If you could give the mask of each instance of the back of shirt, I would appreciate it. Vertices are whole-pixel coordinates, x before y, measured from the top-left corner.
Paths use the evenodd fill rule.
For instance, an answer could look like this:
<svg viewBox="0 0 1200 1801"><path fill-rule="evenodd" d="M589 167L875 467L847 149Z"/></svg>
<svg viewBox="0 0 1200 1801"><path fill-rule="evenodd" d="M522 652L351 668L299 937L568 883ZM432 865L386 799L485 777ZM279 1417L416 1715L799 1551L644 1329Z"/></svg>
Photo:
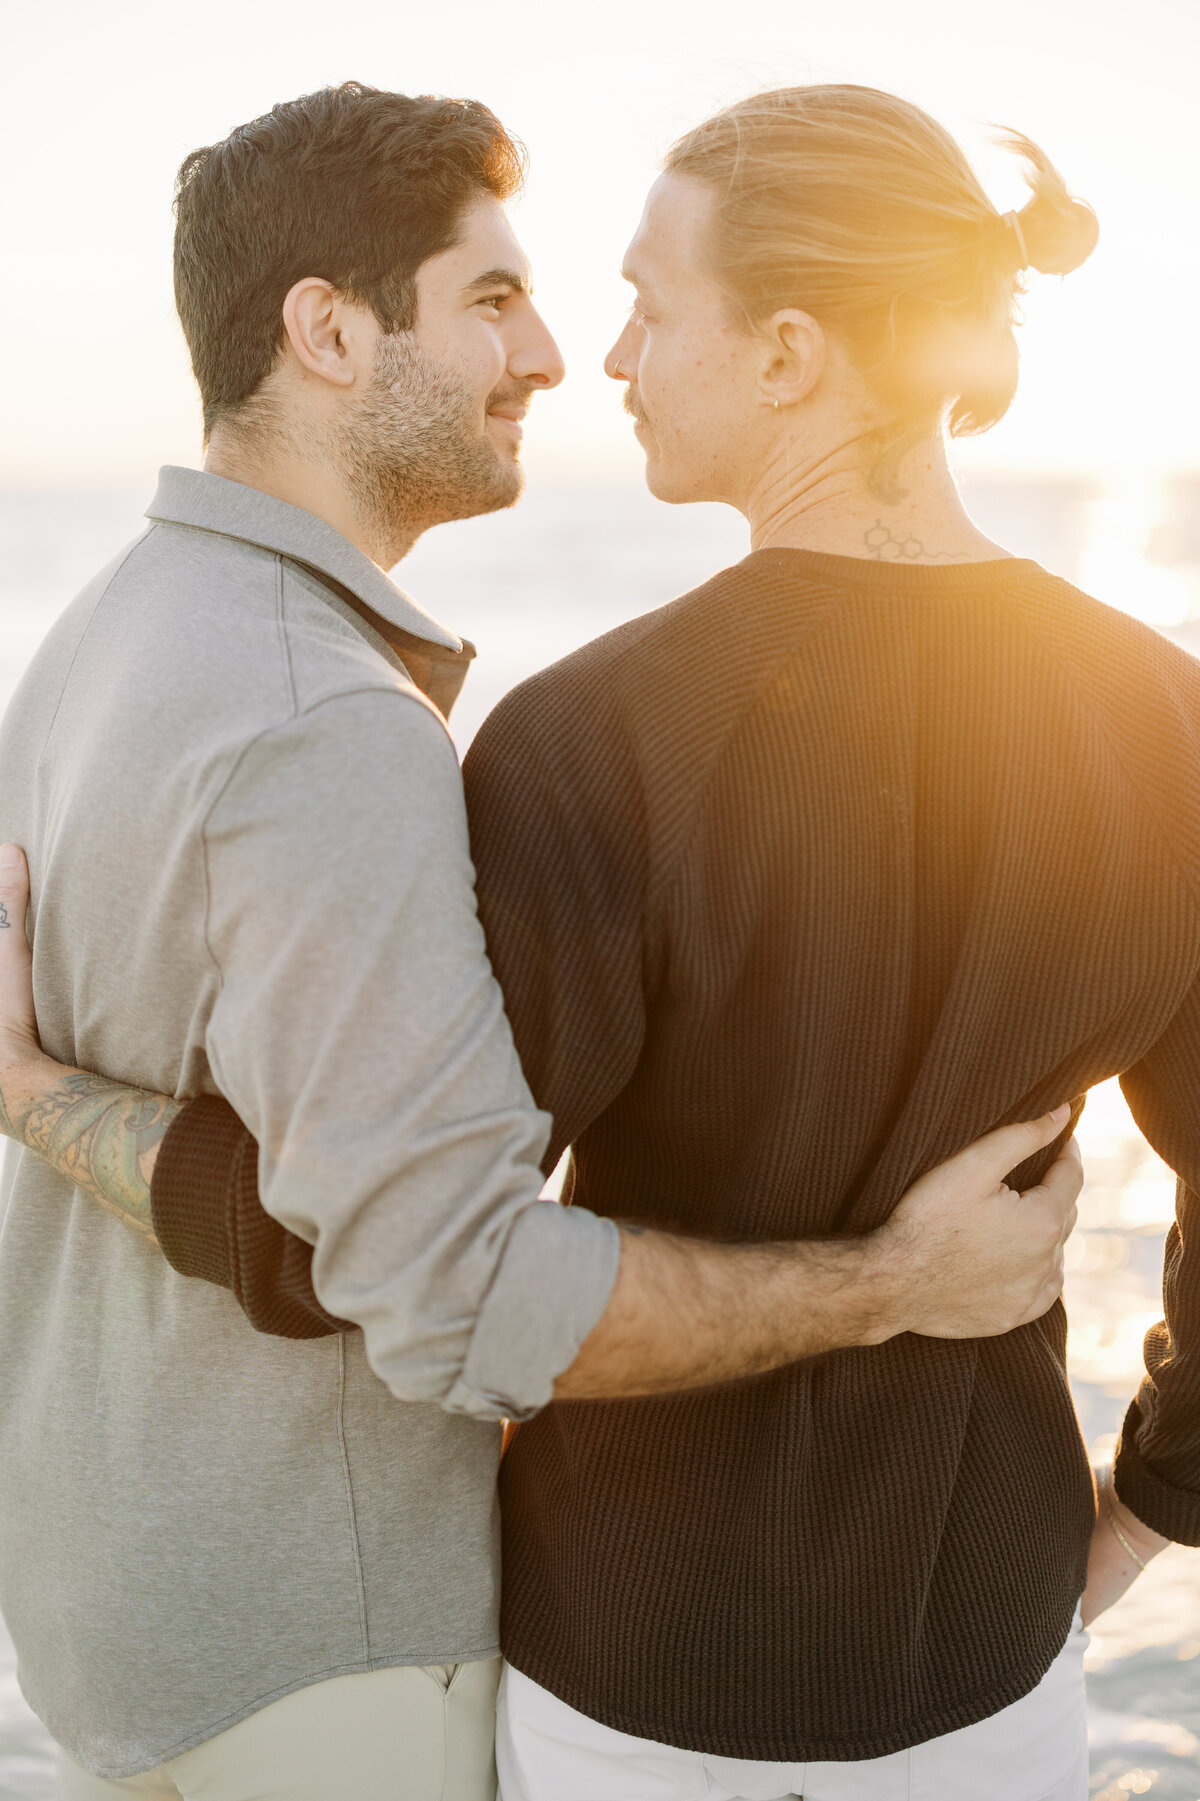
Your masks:
<svg viewBox="0 0 1200 1801"><path fill-rule="evenodd" d="M1200 1184L1200 667L1171 644L1024 562L909 569L783 550L758 553L687 598L594 644L510 695L474 743L465 771L483 920L531 1087L555 1120L555 1150L573 1142L575 1201L719 1239L817 1236L878 1226L915 1176L1000 1122L1035 1115L1120 1071L1140 1124L1186 1184L1168 1271L1169 1318L1119 1462L1120 1491L1151 1526L1200 1543L1200 1283L1187 1259ZM554 1406L522 1430L505 1465L504 1648L516 1665L578 1709L628 1732L725 1755L794 1761L878 1757L992 1714L1032 1689L1062 1644L1083 1581L1095 1502L1065 1377L1065 1317L1058 1306L1043 1321L994 1341L898 1340L813 1361L723 1390L617 1404Z"/></svg>

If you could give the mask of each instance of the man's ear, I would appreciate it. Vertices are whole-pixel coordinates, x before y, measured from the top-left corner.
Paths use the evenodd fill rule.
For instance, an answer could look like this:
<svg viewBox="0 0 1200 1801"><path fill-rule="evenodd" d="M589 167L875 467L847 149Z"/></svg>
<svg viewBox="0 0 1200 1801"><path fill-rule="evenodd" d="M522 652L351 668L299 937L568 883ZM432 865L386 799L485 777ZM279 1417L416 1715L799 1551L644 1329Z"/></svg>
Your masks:
<svg viewBox="0 0 1200 1801"><path fill-rule="evenodd" d="M797 405L812 393L820 379L826 365L827 341L823 327L810 315L797 309L782 309L770 318L762 329L764 353L759 385L765 399L776 409Z"/></svg>
<svg viewBox="0 0 1200 1801"><path fill-rule="evenodd" d="M355 305L323 278L307 277L294 284L284 299L282 314L289 346L304 370L335 387L350 388L374 363L374 340L378 327L368 309Z"/></svg>

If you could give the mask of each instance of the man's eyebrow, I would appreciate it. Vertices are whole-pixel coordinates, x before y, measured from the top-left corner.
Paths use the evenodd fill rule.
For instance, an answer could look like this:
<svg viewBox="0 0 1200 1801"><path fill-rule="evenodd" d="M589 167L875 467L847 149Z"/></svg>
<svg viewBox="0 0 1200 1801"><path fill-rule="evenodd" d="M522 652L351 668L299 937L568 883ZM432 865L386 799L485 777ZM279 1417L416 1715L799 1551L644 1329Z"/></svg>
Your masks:
<svg viewBox="0 0 1200 1801"><path fill-rule="evenodd" d="M475 293L502 286L507 287L518 293L532 294L532 281L527 276L512 269L497 267L486 271L474 279L463 288L462 292L466 294Z"/></svg>

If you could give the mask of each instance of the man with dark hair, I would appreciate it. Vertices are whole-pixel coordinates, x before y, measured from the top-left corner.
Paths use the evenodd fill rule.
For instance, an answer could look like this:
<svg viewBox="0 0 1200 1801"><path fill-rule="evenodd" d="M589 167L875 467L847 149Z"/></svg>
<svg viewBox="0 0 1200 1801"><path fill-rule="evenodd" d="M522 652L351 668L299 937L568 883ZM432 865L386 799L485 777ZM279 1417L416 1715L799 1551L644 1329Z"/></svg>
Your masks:
<svg viewBox="0 0 1200 1801"><path fill-rule="evenodd" d="M343 295L370 308L384 335L412 331L417 319L417 269L456 242L463 213L484 194L505 202L520 190L525 176L525 152L488 109L474 101L381 92L350 82L274 108L271 113L240 128L222 143L189 153L179 171L176 196L175 285L177 306L202 399L206 439L220 419L245 421L247 402L262 392L285 342L280 295L317 267Z"/></svg>
<svg viewBox="0 0 1200 1801"><path fill-rule="evenodd" d="M62 1795L76 1801L128 1795L293 1801L489 1801L497 1662L496 1468L502 1418L527 1418L552 1398L615 1398L706 1385L909 1331L973 1338L1040 1315L1056 1296L1079 1173L1065 1158L1019 1206L1003 1173L1053 1143L1067 1112L1004 1129L916 1182L891 1219L869 1234L778 1244L704 1243L538 1203L549 1124L526 1090L476 917L461 782L444 719L472 653L384 575L429 525L510 504L518 497L520 422L532 394L563 375L502 204L520 178L520 151L486 108L343 86L285 105L186 161L179 193L176 290L203 398L209 443L205 472L165 469L146 533L88 586L39 651L0 732L1 833L29 847L35 920L33 978L47 1052L145 1090L138 1099L81 1069L4 1067L0 1125L38 1151L12 1166L0 1262L0 1601L18 1647L23 1690L62 1745ZM292 1344L256 1333L219 1283L183 1281L153 1243L146 1177L177 1103L150 1093L227 1095L260 1142L257 1172L267 1213L308 1251L324 1308L363 1329ZM113 1189L143 1234L114 1231L89 1198ZM5 889L0 937L16 945L12 889Z"/></svg>

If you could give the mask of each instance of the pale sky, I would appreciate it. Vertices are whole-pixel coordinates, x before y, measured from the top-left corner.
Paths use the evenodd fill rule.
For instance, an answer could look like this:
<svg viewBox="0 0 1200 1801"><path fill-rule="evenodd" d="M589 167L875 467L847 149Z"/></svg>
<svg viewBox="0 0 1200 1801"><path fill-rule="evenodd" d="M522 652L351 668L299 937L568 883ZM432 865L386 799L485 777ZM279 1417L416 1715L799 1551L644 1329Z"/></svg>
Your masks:
<svg viewBox="0 0 1200 1801"><path fill-rule="evenodd" d="M1200 4L1195 0L823 0L612 0L595 8L538 0L445 0L406 6L362 0L335 9L315 0L106 1L0 0L7 74L0 138L5 175L0 230L10 323L0 442L0 483L11 486L148 484L161 461L199 461L198 407L170 297L170 205L174 171L185 153L293 95L346 77L413 92L437 91L483 98L530 147L533 178L514 220L534 263L538 300L568 359L567 383L534 404L525 456L532 472L592 469L634 474L641 461L600 360L629 302L617 269L660 155L677 133L723 103L763 85L818 79L854 80L891 89L924 105L960 136L1000 206L1021 205L1023 190L1011 163L988 145L988 122L1014 126L1039 140L1101 217L1101 245L1091 262L1064 282L1037 276L1026 304L1022 392L1008 420L966 452L967 464L1123 469L1200 465L1200 254L1196 198L1200 190Z"/></svg>

